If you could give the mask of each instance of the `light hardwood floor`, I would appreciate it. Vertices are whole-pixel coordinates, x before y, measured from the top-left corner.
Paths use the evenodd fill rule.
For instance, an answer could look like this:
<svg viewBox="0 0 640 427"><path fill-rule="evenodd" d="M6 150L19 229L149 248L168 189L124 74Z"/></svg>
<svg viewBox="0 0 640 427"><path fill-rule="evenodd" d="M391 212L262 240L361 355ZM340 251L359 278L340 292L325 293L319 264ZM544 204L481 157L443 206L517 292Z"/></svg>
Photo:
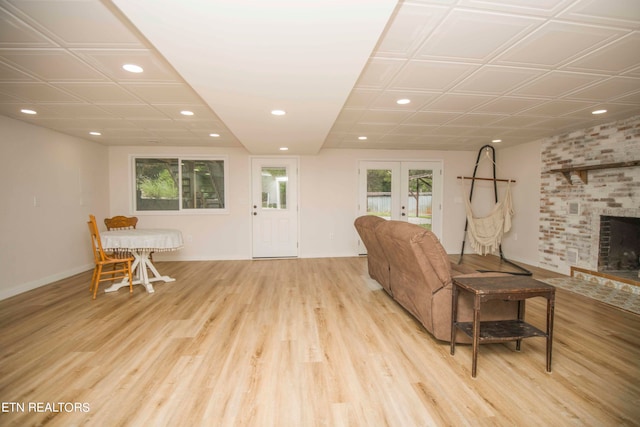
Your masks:
<svg viewBox="0 0 640 427"><path fill-rule="evenodd" d="M0 302L0 380L0 425L183 426L496 426L584 425L593 426L637 425L640 418L640 316L558 289L557 293L552 373L545 372L545 341L542 337L525 340L519 353L513 343L480 346L477 379L471 379L471 346L458 345L455 356L449 354L449 344L437 341L366 275L366 258L345 258L199 262L158 262L159 271L177 278L177 282L156 284L156 294L148 294L138 285L131 297L126 289L91 300L88 272ZM527 302L527 321L544 326L545 300L536 297ZM465 263L482 266L488 259L465 254ZM558 276L535 268L535 277ZM67 413L73 403L85 404L78 411ZM44 406L29 409L38 401ZM47 401L58 405L47 409Z"/></svg>

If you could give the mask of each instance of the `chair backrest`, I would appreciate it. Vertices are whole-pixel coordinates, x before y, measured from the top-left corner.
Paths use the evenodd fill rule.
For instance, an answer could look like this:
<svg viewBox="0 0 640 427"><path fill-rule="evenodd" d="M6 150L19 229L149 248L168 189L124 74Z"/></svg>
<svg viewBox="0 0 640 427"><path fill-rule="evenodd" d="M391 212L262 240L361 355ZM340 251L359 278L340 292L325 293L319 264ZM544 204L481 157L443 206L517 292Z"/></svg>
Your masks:
<svg viewBox="0 0 640 427"><path fill-rule="evenodd" d="M106 260L107 258L102 246L100 236L95 217L94 215L89 215L90 220L87 222L91 236L93 253L95 262L98 263Z"/></svg>
<svg viewBox="0 0 640 427"><path fill-rule="evenodd" d="M365 215L359 217L354 221L354 225L363 243L367 250L367 260L369 275L380 283L386 291L391 292L389 282L389 263L376 234L376 229L380 224L385 222L386 220L380 217L371 215Z"/></svg>
<svg viewBox="0 0 640 427"><path fill-rule="evenodd" d="M115 216L111 218L105 218L104 222L108 230L127 229L135 229L138 221L137 217Z"/></svg>

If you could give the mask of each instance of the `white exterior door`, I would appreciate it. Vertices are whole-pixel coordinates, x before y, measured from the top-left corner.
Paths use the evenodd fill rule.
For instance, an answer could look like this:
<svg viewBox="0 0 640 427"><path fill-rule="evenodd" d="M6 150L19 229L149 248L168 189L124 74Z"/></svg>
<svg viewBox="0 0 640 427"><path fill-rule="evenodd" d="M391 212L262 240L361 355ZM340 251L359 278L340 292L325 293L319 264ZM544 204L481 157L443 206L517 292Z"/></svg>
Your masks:
<svg viewBox="0 0 640 427"><path fill-rule="evenodd" d="M252 251L252 257L259 258L298 257L298 173L297 158L252 158L252 238L253 242Z"/></svg>

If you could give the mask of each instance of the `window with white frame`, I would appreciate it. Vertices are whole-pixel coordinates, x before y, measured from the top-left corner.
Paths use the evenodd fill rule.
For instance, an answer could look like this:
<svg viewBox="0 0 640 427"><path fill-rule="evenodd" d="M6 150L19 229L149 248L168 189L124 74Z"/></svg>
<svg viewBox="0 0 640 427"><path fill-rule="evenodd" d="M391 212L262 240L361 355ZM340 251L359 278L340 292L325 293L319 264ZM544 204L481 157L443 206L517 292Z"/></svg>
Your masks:
<svg viewBox="0 0 640 427"><path fill-rule="evenodd" d="M215 212L225 211L226 205L226 191L227 175L226 158L182 158L178 157L154 158L134 157L135 188L134 211L139 212L154 211L158 212L171 211L194 212L202 211Z"/></svg>

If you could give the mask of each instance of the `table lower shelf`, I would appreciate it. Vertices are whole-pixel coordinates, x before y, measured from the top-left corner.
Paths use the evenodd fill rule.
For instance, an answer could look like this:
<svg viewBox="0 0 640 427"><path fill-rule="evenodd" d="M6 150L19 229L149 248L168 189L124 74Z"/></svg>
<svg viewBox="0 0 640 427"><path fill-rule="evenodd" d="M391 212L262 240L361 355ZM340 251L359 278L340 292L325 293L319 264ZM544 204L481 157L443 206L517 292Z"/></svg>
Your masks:
<svg viewBox="0 0 640 427"><path fill-rule="evenodd" d="M521 320L514 320L490 321L484 321L480 322L479 342L493 342L512 341L532 337L547 337L547 333ZM456 322L455 325L457 327L470 337L473 337L473 322Z"/></svg>

